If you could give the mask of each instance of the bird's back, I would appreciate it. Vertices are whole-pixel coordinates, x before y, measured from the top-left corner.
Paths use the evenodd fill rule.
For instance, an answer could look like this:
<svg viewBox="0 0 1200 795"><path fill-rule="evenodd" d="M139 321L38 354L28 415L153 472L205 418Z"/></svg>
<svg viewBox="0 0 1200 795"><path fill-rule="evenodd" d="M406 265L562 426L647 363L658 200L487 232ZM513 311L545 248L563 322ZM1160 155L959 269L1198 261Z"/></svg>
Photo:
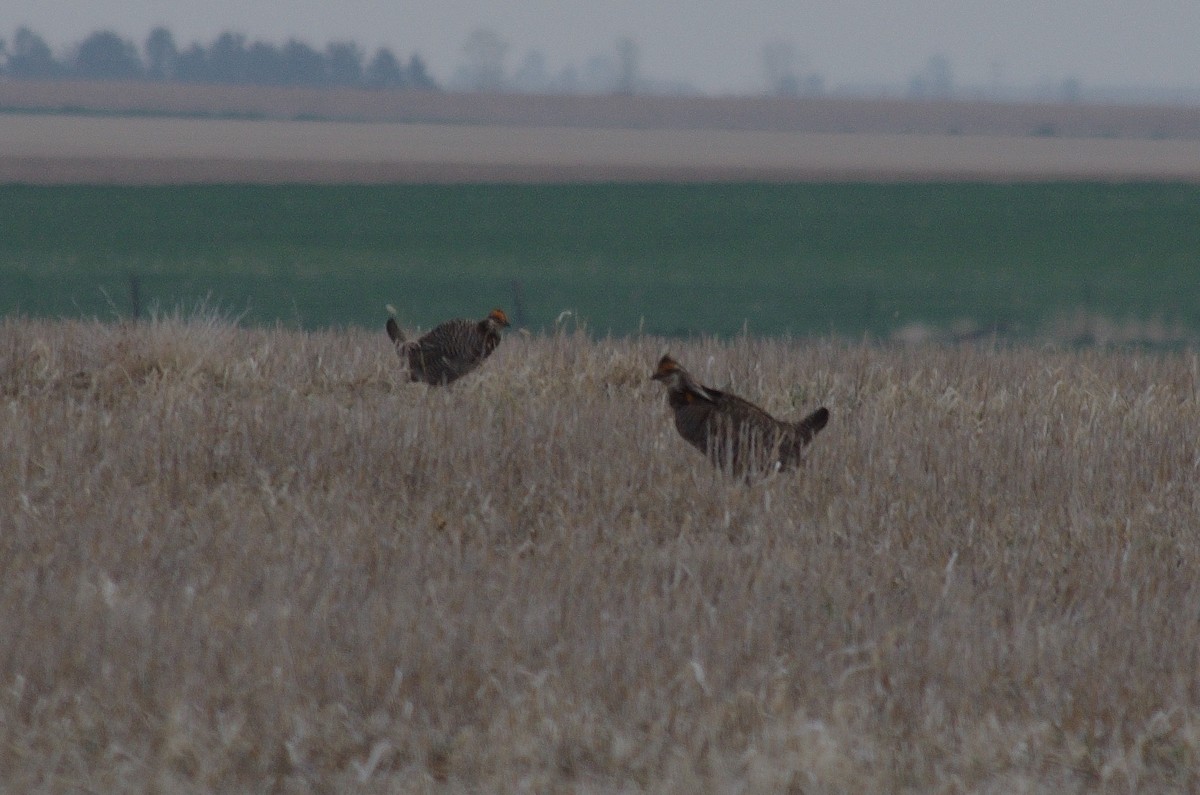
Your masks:
<svg viewBox="0 0 1200 795"><path fill-rule="evenodd" d="M484 329L481 323L464 319L455 319L439 325L416 341L406 345L406 353L412 380L434 384L451 382L475 369L495 350L500 340L499 335Z"/></svg>
<svg viewBox="0 0 1200 795"><path fill-rule="evenodd" d="M797 423L789 423L778 420L756 405L735 395L704 387L702 392L687 389L673 390L669 393L669 403L674 411L676 428L683 438L707 456L720 468L742 473L752 469L764 470L777 465L787 469L799 463L802 449L827 422L829 413L822 407Z"/></svg>

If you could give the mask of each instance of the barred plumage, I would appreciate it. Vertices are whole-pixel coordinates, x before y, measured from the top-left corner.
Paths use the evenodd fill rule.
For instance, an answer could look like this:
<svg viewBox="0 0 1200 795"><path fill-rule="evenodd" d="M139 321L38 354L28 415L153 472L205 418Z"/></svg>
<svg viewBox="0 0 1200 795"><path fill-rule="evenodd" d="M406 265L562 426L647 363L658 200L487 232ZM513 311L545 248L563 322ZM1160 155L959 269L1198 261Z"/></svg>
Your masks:
<svg viewBox="0 0 1200 795"><path fill-rule="evenodd" d="M685 440L698 449L719 469L740 475L794 467L800 462L803 449L828 422L830 412L823 406L795 424L778 420L759 407L739 397L703 386L694 380L690 374L669 356L663 356L652 379L665 382L668 390L668 402L674 413L676 429Z"/></svg>
<svg viewBox="0 0 1200 795"><path fill-rule="evenodd" d="M389 318L386 325L387 333L395 345L400 358L407 364L411 380L437 385L448 384L477 368L500 344L500 329L510 325L506 314L500 309L495 309L481 321L454 319L439 325L415 341L407 341L394 318Z"/></svg>

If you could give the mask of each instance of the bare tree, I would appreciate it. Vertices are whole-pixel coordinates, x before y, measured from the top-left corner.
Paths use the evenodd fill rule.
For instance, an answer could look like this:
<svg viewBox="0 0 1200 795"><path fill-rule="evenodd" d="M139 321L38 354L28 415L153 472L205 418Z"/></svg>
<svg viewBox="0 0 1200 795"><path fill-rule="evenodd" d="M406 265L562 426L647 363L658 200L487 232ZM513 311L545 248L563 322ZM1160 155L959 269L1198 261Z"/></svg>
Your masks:
<svg viewBox="0 0 1200 795"><path fill-rule="evenodd" d="M797 55L795 47L789 42L781 39L774 39L766 43L762 49L762 60L768 93L781 96L796 96L799 92L800 81L797 72Z"/></svg>
<svg viewBox="0 0 1200 795"><path fill-rule="evenodd" d="M764 44L761 55L768 94L779 96L821 95L824 91L824 79L819 73L807 69L806 59L799 53L791 42L783 39L773 39Z"/></svg>
<svg viewBox="0 0 1200 795"><path fill-rule="evenodd" d="M952 70L949 59L946 55L938 53L929 58L923 69L916 74L910 81L909 90L910 95L917 98L934 99L944 99L952 96L954 90Z"/></svg>
<svg viewBox="0 0 1200 795"><path fill-rule="evenodd" d="M546 93L550 86L550 79L547 73L545 57L541 51L535 49L528 52L515 73L512 82L514 86L518 91L530 93Z"/></svg>
<svg viewBox="0 0 1200 795"><path fill-rule="evenodd" d="M285 71L284 78L287 84L300 85L320 85L325 83L327 78L326 63L323 55L307 43L294 39L288 39L281 51L282 61Z"/></svg>
<svg viewBox="0 0 1200 795"><path fill-rule="evenodd" d="M43 38L26 27L22 26L16 30L7 63L9 75L21 78L43 78L59 76L64 69L54 57L50 48Z"/></svg>
<svg viewBox="0 0 1200 795"><path fill-rule="evenodd" d="M469 36L463 48L464 64L460 71L461 81L468 89L487 92L496 92L502 90L505 85L504 63L509 47L509 43L495 31L488 28L476 28Z"/></svg>
<svg viewBox="0 0 1200 795"><path fill-rule="evenodd" d="M618 88L619 67L614 55L607 53L598 53L588 58L583 64L579 89L584 93L612 93Z"/></svg>
<svg viewBox="0 0 1200 795"><path fill-rule="evenodd" d="M208 66L211 79L221 83L240 84L248 82L247 67L247 44L245 35L228 30L221 33L208 49Z"/></svg>
<svg viewBox="0 0 1200 795"><path fill-rule="evenodd" d="M280 85L286 83L286 71L283 61L283 55L275 45L257 39L248 46L244 56L245 74L244 78L246 82L254 84Z"/></svg>
<svg viewBox="0 0 1200 795"><path fill-rule="evenodd" d="M405 71L406 84L419 90L438 91L439 87L433 78L429 75L424 61L419 54L414 53L410 58Z"/></svg>
<svg viewBox="0 0 1200 795"><path fill-rule="evenodd" d="M391 50L385 47L380 47L372 58L365 71L365 79L368 86L374 88L397 88L406 84L402 66Z"/></svg>
<svg viewBox="0 0 1200 795"><path fill-rule="evenodd" d="M329 42L326 47L325 55L330 83L334 85L347 86L353 86L360 85L363 80L363 53L355 42Z"/></svg>
<svg viewBox="0 0 1200 795"><path fill-rule="evenodd" d="M72 66L75 73L81 77L107 79L128 79L142 76L142 65L139 59L136 46L113 31L103 30L91 34L81 42L75 53Z"/></svg>
<svg viewBox="0 0 1200 795"><path fill-rule="evenodd" d="M1066 103L1076 103L1081 99L1083 88L1082 81L1077 77L1072 76L1064 79L1060 86L1060 99Z"/></svg>
<svg viewBox="0 0 1200 795"><path fill-rule="evenodd" d="M147 76L156 80L164 80L173 78L178 51L172 34L167 28L160 26L151 30L145 43L145 50L147 65Z"/></svg>
<svg viewBox="0 0 1200 795"><path fill-rule="evenodd" d="M616 92L625 95L631 95L635 93L639 77L639 65L640 55L638 46L634 40L627 36L623 36L617 39L616 46L618 69Z"/></svg>

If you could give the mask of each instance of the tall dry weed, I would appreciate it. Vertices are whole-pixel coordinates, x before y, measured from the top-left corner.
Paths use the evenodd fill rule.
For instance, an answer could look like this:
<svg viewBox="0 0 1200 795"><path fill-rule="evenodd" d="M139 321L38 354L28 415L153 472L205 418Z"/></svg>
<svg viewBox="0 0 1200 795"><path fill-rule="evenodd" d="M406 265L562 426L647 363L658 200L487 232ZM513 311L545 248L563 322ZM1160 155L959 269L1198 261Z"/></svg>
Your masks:
<svg viewBox="0 0 1200 795"><path fill-rule="evenodd" d="M446 390L405 382L384 333L246 330L204 315L128 326L7 319L0 337L0 780L11 791L229 791L930 792L1182 791L1199 787L1200 741L1200 497L1200 368L1196 355L953 347L883 348L829 341L699 340L671 346L702 382L728 387L785 417L825 403L834 415L800 470L747 486L723 478L675 434L660 388L648 379L663 339L591 340L581 333L508 338L483 369Z"/></svg>

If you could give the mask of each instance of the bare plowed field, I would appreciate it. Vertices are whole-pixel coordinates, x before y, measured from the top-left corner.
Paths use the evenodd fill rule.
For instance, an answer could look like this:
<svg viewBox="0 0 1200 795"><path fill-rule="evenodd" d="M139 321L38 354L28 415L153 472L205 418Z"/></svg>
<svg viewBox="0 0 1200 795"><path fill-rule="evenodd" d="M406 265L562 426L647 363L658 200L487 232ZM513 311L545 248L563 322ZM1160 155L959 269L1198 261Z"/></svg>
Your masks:
<svg viewBox="0 0 1200 795"><path fill-rule="evenodd" d="M545 95L333 88L212 85L145 81L74 81L0 80L0 112L87 113L297 120L308 119L373 122L593 128L766 130L815 133L879 133L1127 138L1180 139L1200 140L1200 107L1143 104L1106 105L1086 103L1014 102L851 97Z"/></svg>
<svg viewBox="0 0 1200 795"><path fill-rule="evenodd" d="M577 127L213 119L12 114L0 123L0 182L47 184L88 183L142 184L240 182L445 182L662 181L987 180L1010 181L1059 180L1199 180L1200 168L1196 141L1175 140L879 133L821 133L767 130L583 128Z"/></svg>

